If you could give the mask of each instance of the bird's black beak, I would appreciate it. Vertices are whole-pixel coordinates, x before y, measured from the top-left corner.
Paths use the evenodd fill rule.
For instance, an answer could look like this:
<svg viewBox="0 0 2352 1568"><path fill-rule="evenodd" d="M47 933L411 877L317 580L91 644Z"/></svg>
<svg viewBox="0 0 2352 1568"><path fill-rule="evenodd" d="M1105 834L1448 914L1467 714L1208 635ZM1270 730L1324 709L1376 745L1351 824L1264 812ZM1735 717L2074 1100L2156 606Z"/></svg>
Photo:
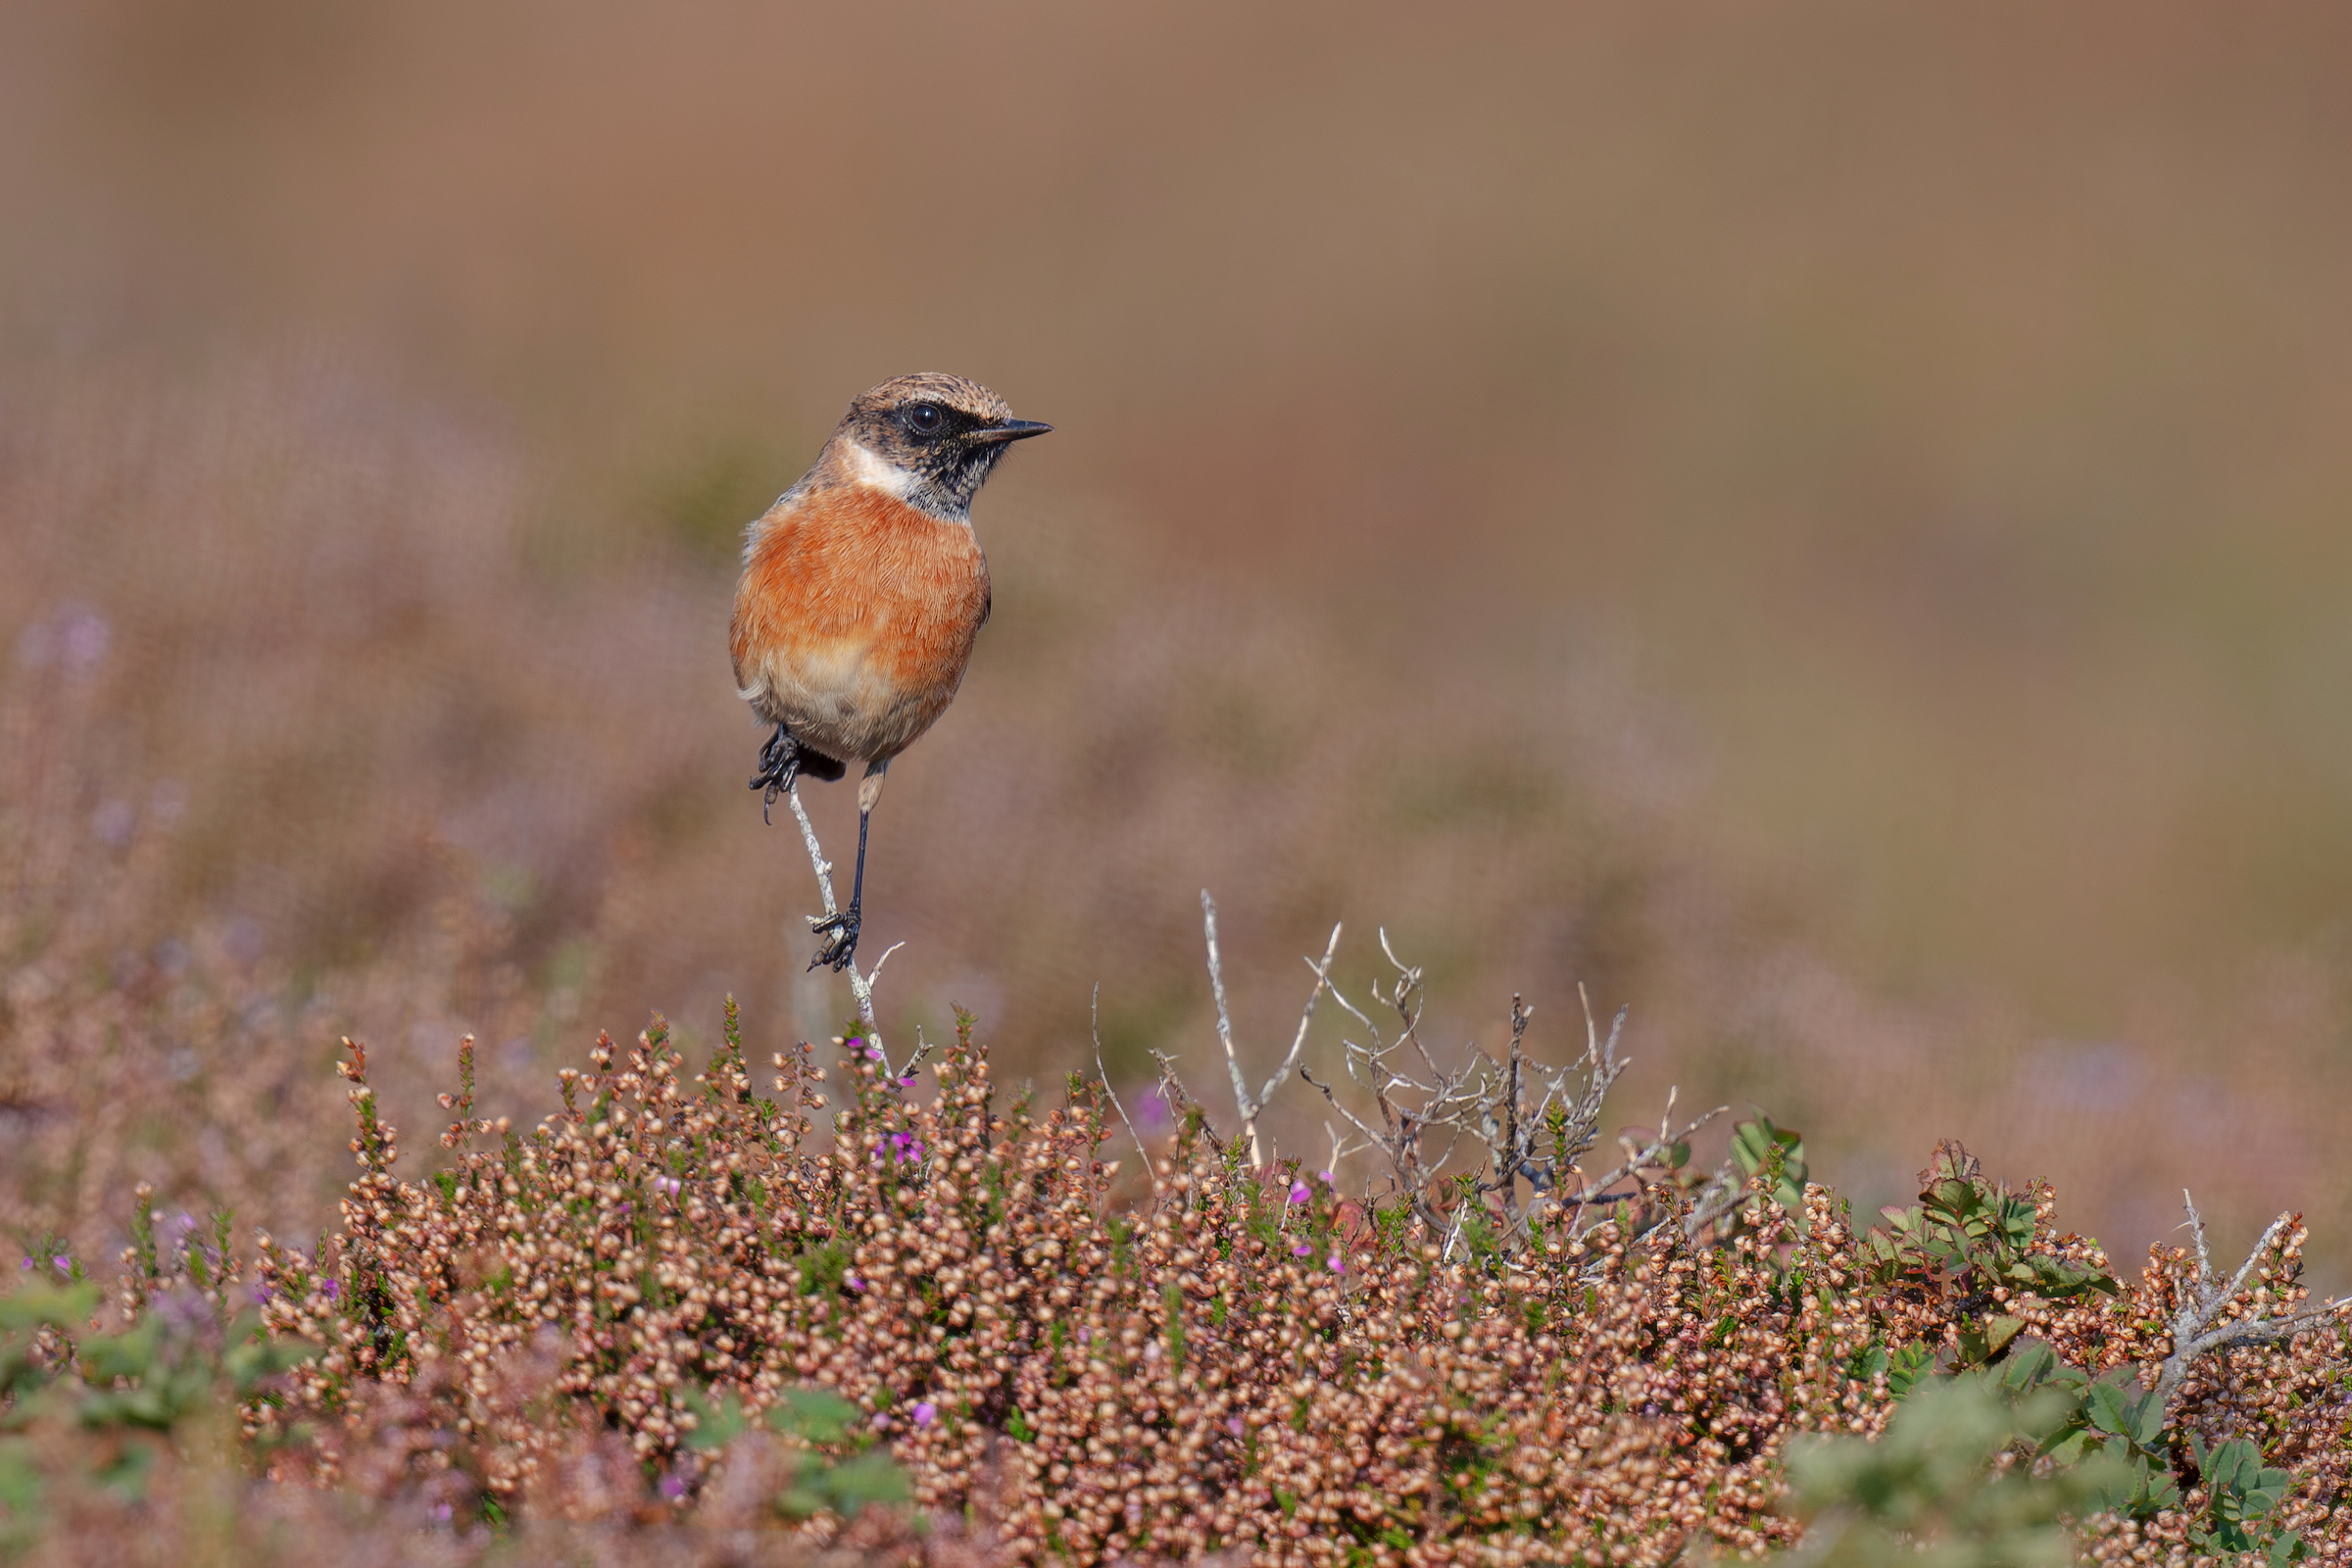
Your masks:
<svg viewBox="0 0 2352 1568"><path fill-rule="evenodd" d="M1029 438L1051 432L1053 426L1044 422L1014 419L1008 419L997 424L969 431L963 439L974 444L1001 444Z"/></svg>

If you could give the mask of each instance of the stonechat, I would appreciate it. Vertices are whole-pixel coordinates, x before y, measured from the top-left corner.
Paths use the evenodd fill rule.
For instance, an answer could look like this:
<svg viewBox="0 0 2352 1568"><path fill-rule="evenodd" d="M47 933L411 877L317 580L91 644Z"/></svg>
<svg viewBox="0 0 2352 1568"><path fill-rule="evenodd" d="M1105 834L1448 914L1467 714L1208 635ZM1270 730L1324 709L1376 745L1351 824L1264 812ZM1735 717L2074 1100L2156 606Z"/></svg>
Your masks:
<svg viewBox="0 0 2352 1568"><path fill-rule="evenodd" d="M856 398L809 469L750 526L730 629L733 665L740 694L773 729L750 784L770 805L802 775L839 781L850 763L862 764L857 871L849 906L814 928L826 939L809 966L850 964L858 939L868 822L891 761L933 724L955 697L992 602L988 572L968 515L972 500L1010 443L1049 432L1051 425L1016 418L999 395L959 376L925 373L896 377Z"/></svg>

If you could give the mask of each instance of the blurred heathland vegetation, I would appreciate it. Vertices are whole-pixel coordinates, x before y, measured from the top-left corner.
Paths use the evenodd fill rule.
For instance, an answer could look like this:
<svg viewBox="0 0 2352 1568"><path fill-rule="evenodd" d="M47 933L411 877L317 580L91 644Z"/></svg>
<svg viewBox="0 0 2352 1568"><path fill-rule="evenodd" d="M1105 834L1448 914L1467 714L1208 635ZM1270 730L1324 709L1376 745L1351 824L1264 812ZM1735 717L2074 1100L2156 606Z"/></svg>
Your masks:
<svg viewBox="0 0 2352 1568"><path fill-rule="evenodd" d="M743 788L760 738L729 687L722 633L739 527L803 468L850 395L892 372L938 368L982 378L1058 433L1015 455L977 508L998 604L959 704L899 769L877 819L868 942L907 941L882 982L886 1026L942 1033L962 1003L1010 1073L1078 1066L1096 982L1112 1079L1141 1082L1156 1046L1212 1081L1196 891L1215 888L1245 1037L1270 1063L1330 919L1351 922L1342 974L1366 973L1384 921L1458 1035L1494 1039L1515 988L1566 1030L1578 983L1635 1009L1623 1104L1759 1102L1857 1200L1895 1199L1936 1136L2065 1189L2072 1213L2125 1258L2174 1226L2184 1182L2233 1245L2282 1206L2309 1208L2323 1282L2352 1245L2352 1177L2337 1154L2352 1030L2352 16L2337 8L1493 7L765 7L342 6L177 1L0 10L0 1210L99 1243L133 1179L295 1235L320 1224L343 1178L334 1036L368 1038L383 1094L416 1126L462 1031L482 1037L487 1109L535 1118L541 1068L658 1007L706 1045L732 991L756 1050L836 1031L847 996L804 977L807 867ZM1295 1089L1272 1118L1286 1148L1321 1152L1320 1116ZM814 790L841 850L847 794Z"/></svg>

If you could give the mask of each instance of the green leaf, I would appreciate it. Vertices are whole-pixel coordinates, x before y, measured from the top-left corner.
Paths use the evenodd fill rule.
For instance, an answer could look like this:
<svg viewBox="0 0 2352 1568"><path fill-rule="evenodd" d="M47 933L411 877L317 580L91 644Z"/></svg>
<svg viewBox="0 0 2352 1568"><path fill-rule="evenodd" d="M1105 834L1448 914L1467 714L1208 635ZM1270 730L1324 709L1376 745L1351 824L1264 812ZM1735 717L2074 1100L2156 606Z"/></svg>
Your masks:
<svg viewBox="0 0 2352 1568"><path fill-rule="evenodd" d="M716 1449L734 1441L748 1426L740 1397L731 1392L722 1400L714 1401L702 1390L686 1387L679 1390L682 1401L696 1417L696 1425L686 1438L687 1446L699 1451Z"/></svg>
<svg viewBox="0 0 2352 1568"><path fill-rule="evenodd" d="M834 1445L846 1441L849 1426L862 1415L858 1407L831 1391L819 1388L795 1388L784 1391L781 1400L770 1408L766 1416L770 1427L782 1434L796 1436L815 1445Z"/></svg>
<svg viewBox="0 0 2352 1568"><path fill-rule="evenodd" d="M2164 1401L2158 1391L2149 1390L2128 1404L2125 1411L2128 1434L2136 1446L2153 1452L2158 1447L2164 1429Z"/></svg>
<svg viewBox="0 0 2352 1568"><path fill-rule="evenodd" d="M904 1471L885 1452L873 1451L828 1469L823 1484L836 1511L849 1518L870 1503L899 1503L910 1500L911 1491Z"/></svg>
<svg viewBox="0 0 2352 1568"><path fill-rule="evenodd" d="M2213 1448L2204 1469L2206 1479L2216 1491L2240 1497L2261 1474L2260 1452L2249 1440L2231 1439Z"/></svg>
<svg viewBox="0 0 2352 1568"><path fill-rule="evenodd" d="M76 1333L88 1324L103 1296L98 1286L89 1284L60 1288L36 1283L0 1299L0 1329L23 1330L51 1327L68 1334Z"/></svg>
<svg viewBox="0 0 2352 1568"><path fill-rule="evenodd" d="M2132 1428L2127 1398L2122 1390L2112 1383L2103 1381L2093 1384L2085 1393L2084 1413L2093 1427L2108 1434L2130 1438Z"/></svg>
<svg viewBox="0 0 2352 1568"><path fill-rule="evenodd" d="M1980 1323L1962 1325L1958 1332L1964 1364L1979 1365L1990 1361L1999 1355L2025 1327L2023 1319L2007 1315L1993 1315Z"/></svg>
<svg viewBox="0 0 2352 1568"><path fill-rule="evenodd" d="M1923 1342L1914 1342L1894 1349L1888 1356L1887 1374L1889 1391L1899 1400L1910 1395L1933 1370L1935 1359L1935 1350Z"/></svg>

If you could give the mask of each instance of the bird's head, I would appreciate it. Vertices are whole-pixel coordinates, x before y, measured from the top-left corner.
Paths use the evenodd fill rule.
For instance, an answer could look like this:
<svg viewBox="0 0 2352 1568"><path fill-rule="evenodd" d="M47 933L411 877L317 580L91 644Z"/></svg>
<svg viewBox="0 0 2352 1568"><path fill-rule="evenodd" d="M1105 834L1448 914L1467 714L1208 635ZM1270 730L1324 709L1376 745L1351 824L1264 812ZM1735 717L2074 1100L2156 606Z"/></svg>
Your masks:
<svg viewBox="0 0 2352 1568"><path fill-rule="evenodd" d="M882 489L937 517L966 521L971 501L1010 443L1050 431L1051 425L1013 417L1005 400L982 385L946 373L920 373L892 378L855 399L830 441L827 455L842 479Z"/></svg>

